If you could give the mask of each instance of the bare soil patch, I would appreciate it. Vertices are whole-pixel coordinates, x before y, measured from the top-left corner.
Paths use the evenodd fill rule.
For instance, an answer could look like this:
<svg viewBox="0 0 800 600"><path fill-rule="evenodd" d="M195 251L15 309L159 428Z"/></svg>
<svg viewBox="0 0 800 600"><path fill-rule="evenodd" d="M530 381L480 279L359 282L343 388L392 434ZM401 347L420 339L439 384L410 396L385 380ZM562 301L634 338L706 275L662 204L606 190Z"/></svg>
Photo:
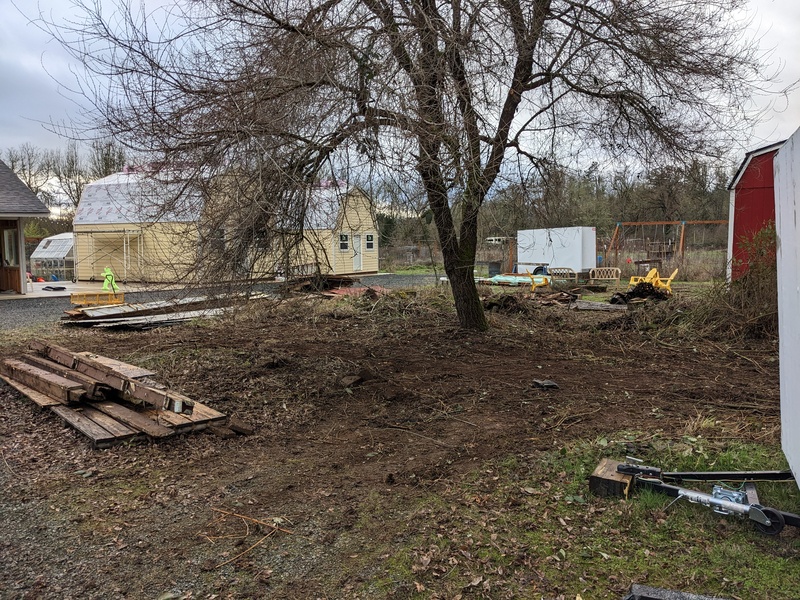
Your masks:
<svg viewBox="0 0 800 600"><path fill-rule="evenodd" d="M54 329L19 334L1 349L4 358L20 351L27 335L37 335L76 351L88 350L152 369L163 383L222 412L239 416L256 427L255 435L223 440L210 434L193 434L155 445L130 445L92 452L86 441L7 386L0 383L0 556L0 595L4 598L300 598L409 597L421 591L406 580L378 590L369 583L384 576L396 552L402 551L421 499L450 489L466 478L480 478L482 464L512 455L524 461L578 439L593 439L626 429L679 435L697 415L737 422L741 437L775 443L779 418L777 347L772 341L733 347L712 339L688 341L644 334L616 314L570 312L558 305L490 314L492 329L484 335L457 330L446 296L395 293L375 299L350 299L253 308L230 319L131 333ZM540 389L536 380L555 380L560 389ZM501 597L501 591L483 591L485 597Z"/></svg>

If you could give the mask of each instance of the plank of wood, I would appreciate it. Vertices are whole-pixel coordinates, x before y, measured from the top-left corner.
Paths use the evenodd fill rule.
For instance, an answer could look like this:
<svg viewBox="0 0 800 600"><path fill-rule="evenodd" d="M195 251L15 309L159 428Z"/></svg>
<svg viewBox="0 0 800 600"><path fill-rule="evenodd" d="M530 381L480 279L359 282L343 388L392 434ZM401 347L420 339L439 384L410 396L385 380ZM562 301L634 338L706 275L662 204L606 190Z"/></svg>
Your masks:
<svg viewBox="0 0 800 600"><path fill-rule="evenodd" d="M88 418L113 435L117 440L122 441L128 440L141 434L136 430L131 428L112 417L85 404L76 409L85 417Z"/></svg>
<svg viewBox="0 0 800 600"><path fill-rule="evenodd" d="M629 310L626 304L613 304L601 302L594 302L582 300L575 300L569 307L579 310L584 310L605 311L612 312Z"/></svg>
<svg viewBox="0 0 800 600"><path fill-rule="evenodd" d="M85 356L105 365L119 374L130 379L139 379L154 376L156 372L111 358L84 351L76 353L79 356Z"/></svg>
<svg viewBox="0 0 800 600"><path fill-rule="evenodd" d="M3 363L6 374L11 378L22 383L27 386L47 395L61 400L65 403L76 402L85 394L85 390L81 384L40 368L15 359L6 359Z"/></svg>
<svg viewBox="0 0 800 600"><path fill-rule="evenodd" d="M27 397L42 408L47 408L51 406L63 405L62 401L56 398L51 397L10 378L4 375L0 375L0 379L4 381L9 385Z"/></svg>
<svg viewBox="0 0 800 600"><path fill-rule="evenodd" d="M75 359L71 352L67 349L53 344L49 344L35 340L30 343L31 349L48 358L60 364L69 368L74 368L75 364Z"/></svg>
<svg viewBox="0 0 800 600"><path fill-rule="evenodd" d="M66 422L91 439L93 447L105 447L116 442L116 437L92 420L84 416L79 412L62 405L60 406L52 406L51 410Z"/></svg>
<svg viewBox="0 0 800 600"><path fill-rule="evenodd" d="M157 423L153 420L144 414L137 412L113 402L107 401L92 403L93 407L113 417L117 420L154 438L162 439L174 435L174 431Z"/></svg>
<svg viewBox="0 0 800 600"><path fill-rule="evenodd" d="M141 413L146 415L157 423L170 428L176 431L188 431L198 429L193 421L185 416L170 411L166 411L149 408Z"/></svg>
<svg viewBox="0 0 800 600"><path fill-rule="evenodd" d="M227 419L226 415L207 406L195 401L193 413L190 415L183 415L194 422L210 422L226 421Z"/></svg>

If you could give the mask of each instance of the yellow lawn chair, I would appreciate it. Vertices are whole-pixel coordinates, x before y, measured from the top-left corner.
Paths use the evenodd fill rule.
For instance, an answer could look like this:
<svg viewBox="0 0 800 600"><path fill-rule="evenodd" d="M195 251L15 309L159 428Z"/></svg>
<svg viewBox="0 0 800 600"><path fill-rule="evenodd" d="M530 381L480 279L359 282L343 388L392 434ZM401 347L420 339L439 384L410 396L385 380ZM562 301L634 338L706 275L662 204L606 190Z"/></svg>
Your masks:
<svg viewBox="0 0 800 600"><path fill-rule="evenodd" d="M671 287L671 283L677 274L679 270L676 268L667 279L656 276L652 282L655 288L664 290L671 295L672 292Z"/></svg>
<svg viewBox="0 0 800 600"><path fill-rule="evenodd" d="M551 278L546 275L535 275L530 273L527 269L526 272L531 280L531 292L535 292L537 287L546 287L550 285Z"/></svg>
<svg viewBox="0 0 800 600"><path fill-rule="evenodd" d="M648 272L646 276L638 276L631 277L629 287L630 288L634 287L640 283L651 283L655 289L663 290L669 294L672 294L671 284L678 272L677 268L671 274L669 278L661 278L657 269L653 268Z"/></svg>
<svg viewBox="0 0 800 600"><path fill-rule="evenodd" d="M644 276L631 276L629 286L632 287L640 283L646 282L647 283L653 283L654 285L654 280L659 278L659 276L657 268L653 268Z"/></svg>

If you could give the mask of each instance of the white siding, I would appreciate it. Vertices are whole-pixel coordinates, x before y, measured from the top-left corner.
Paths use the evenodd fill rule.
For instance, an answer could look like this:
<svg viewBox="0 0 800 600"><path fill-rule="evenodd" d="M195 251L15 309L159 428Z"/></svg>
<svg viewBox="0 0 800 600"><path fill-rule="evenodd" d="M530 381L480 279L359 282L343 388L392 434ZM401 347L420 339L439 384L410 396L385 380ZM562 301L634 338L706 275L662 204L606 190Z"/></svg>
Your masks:
<svg viewBox="0 0 800 600"><path fill-rule="evenodd" d="M782 447L795 477L800 477L800 368L800 281L800 229L798 221L798 193L800 189L800 129L779 150L774 160L776 216L776 229L778 240L777 262L778 276L779 328Z"/></svg>

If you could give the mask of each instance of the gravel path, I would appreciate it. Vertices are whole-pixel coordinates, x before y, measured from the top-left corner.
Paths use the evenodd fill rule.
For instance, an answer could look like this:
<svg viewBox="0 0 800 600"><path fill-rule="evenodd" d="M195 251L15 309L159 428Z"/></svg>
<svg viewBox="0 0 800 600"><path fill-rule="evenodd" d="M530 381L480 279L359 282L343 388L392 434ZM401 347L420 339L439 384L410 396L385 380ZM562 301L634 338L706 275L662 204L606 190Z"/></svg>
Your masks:
<svg viewBox="0 0 800 600"><path fill-rule="evenodd" d="M71 308L70 299L66 297L4 299L0 300L0 330L5 330L58 322L63 315L64 311ZM379 275L364 276L360 279L363 285L389 288L416 287L436 284L437 278L432 275L404 275L383 274ZM173 291L148 291L144 292L126 292L126 302L146 302L173 297L177 294Z"/></svg>

